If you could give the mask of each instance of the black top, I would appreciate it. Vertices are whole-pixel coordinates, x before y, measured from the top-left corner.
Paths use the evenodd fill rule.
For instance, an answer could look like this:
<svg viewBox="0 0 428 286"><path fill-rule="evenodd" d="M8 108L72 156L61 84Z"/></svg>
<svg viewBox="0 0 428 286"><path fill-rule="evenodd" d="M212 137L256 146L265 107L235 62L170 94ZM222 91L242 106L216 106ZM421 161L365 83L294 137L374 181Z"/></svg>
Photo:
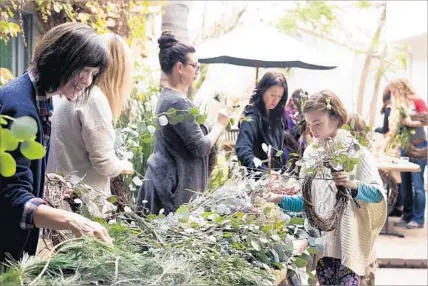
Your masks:
<svg viewBox="0 0 428 286"><path fill-rule="evenodd" d="M386 106L384 116L383 126L375 129L375 132L382 133L380 134L385 134L389 132L389 117L391 113L391 108Z"/></svg>

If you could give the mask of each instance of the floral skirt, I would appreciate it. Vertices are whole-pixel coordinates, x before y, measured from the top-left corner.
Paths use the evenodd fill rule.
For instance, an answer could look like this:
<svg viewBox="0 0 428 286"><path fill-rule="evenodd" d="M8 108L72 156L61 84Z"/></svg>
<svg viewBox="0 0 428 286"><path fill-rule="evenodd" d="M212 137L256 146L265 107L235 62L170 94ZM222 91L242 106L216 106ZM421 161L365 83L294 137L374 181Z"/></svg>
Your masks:
<svg viewBox="0 0 428 286"><path fill-rule="evenodd" d="M340 259L328 257L322 257L318 262L316 268L316 275L320 286L321 285L360 285L361 281L361 277L348 268L342 265Z"/></svg>

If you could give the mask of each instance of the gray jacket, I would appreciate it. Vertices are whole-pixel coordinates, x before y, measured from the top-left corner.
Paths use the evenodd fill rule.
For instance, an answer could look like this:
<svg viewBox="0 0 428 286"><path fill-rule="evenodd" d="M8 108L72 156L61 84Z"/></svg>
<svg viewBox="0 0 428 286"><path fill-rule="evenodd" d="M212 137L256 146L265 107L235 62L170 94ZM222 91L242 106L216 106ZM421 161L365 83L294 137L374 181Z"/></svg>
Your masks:
<svg viewBox="0 0 428 286"><path fill-rule="evenodd" d="M190 201L191 197L197 193L203 191L208 188L209 166L209 156L211 152L211 144L210 139L206 136L208 129L204 126L200 126L193 120L186 120L175 125L169 124L160 127L160 130L156 131L156 139L153 153L149 158L144 182L139 191L137 202L137 207L139 211L149 212L157 214L163 208L166 214L174 211L181 205ZM178 110L189 110L194 107L193 103L179 92L165 87L161 90L159 101L157 105L156 114L167 112L171 108Z"/></svg>

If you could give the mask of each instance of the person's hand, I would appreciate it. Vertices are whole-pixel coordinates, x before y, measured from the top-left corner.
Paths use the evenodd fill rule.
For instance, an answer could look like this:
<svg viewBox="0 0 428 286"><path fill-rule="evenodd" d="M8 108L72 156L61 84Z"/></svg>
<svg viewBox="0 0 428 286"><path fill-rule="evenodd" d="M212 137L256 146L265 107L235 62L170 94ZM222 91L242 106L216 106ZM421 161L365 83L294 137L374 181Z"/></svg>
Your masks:
<svg viewBox="0 0 428 286"><path fill-rule="evenodd" d="M106 229L100 224L82 216L76 213L70 212L68 219L69 230L73 232L73 233L77 238L84 236L95 237L106 243L110 244L114 243L112 239L109 235Z"/></svg>
<svg viewBox="0 0 428 286"><path fill-rule="evenodd" d="M226 110L220 110L217 116L217 123L224 127L226 127L230 120L230 118Z"/></svg>
<svg viewBox="0 0 428 286"><path fill-rule="evenodd" d="M283 195L281 195L273 193L269 193L266 197L266 200L270 202L275 203L277 204L281 202Z"/></svg>
<svg viewBox="0 0 428 286"><path fill-rule="evenodd" d="M407 126L412 127L413 123L413 122L410 118L409 116L406 117L402 119L402 124L406 125Z"/></svg>
<svg viewBox="0 0 428 286"><path fill-rule="evenodd" d="M346 188L357 190L358 187L357 182L356 180L351 180L347 174L343 172L335 172L331 175L333 175L333 179L336 185L345 187Z"/></svg>
<svg viewBox="0 0 428 286"><path fill-rule="evenodd" d="M134 170L132 163L128 161L122 161L123 166L121 174L126 175L130 175L134 174L135 171Z"/></svg>

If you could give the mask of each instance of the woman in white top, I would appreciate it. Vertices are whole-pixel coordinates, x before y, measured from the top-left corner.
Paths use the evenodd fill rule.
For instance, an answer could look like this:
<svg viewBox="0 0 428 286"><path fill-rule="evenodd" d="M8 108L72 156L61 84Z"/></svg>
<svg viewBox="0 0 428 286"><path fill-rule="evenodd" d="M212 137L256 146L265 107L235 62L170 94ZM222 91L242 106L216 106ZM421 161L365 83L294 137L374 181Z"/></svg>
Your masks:
<svg viewBox="0 0 428 286"><path fill-rule="evenodd" d="M101 36L106 45L109 52L109 65L107 70L100 79L98 85L93 88L84 103L72 102L63 96L54 102L54 114L52 120L52 128L50 158L47 172L60 173L65 175L72 174L83 178L82 182L107 195L111 194L110 187L110 178L133 172L132 164L127 161L122 161L116 156L114 148L115 134L113 124L118 118L132 90L133 72L133 59L131 50L123 38L115 34L107 34Z"/></svg>

